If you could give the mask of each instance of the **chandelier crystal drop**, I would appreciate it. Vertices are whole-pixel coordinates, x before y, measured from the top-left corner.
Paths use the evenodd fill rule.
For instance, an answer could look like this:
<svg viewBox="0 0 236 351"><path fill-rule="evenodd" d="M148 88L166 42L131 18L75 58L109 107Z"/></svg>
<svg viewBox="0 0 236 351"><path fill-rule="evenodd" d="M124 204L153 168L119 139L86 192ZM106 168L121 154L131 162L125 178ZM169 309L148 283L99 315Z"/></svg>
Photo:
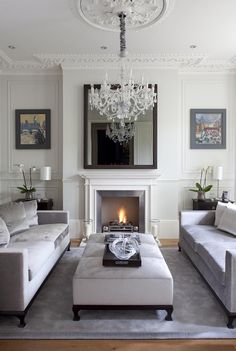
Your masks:
<svg viewBox="0 0 236 351"><path fill-rule="evenodd" d="M134 137L135 133L135 127L134 123L118 123L112 122L111 125L107 124L106 134L112 141L116 143L117 142L122 143L126 143Z"/></svg>
<svg viewBox="0 0 236 351"><path fill-rule="evenodd" d="M119 80L118 84L113 84L109 83L107 73L104 81L101 85L100 89L97 89L91 84L91 91L89 97L89 103L92 109L96 109L101 116L105 116L108 121L112 121L112 125L107 130L107 136L114 140L121 142L130 139L134 136L134 126L130 124L138 120L138 117L145 114L148 109L152 108L157 101L157 95L155 91L154 85L146 83L145 85L143 77L140 83L135 83L132 77L132 68L128 74L125 66L126 48L126 38L125 40L126 25L125 21L126 17L126 13L122 11L118 13L120 21L120 59L121 63ZM129 122L129 126L125 125ZM121 135L124 135L123 140Z"/></svg>

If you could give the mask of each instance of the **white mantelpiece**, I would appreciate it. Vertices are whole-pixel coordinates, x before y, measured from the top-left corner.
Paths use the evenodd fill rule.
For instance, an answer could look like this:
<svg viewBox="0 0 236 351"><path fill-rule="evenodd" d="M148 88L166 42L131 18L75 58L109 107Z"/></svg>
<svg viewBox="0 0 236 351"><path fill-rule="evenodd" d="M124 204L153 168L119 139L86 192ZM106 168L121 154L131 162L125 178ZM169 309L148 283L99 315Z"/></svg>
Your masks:
<svg viewBox="0 0 236 351"><path fill-rule="evenodd" d="M84 180L85 192L85 220L92 220L93 226L92 231L97 232L96 224L97 222L96 214L97 198L97 192L102 190L113 191L145 191L145 232L150 232L151 228L152 213L152 209L156 200L152 196L152 187L156 182L160 174L146 174L148 173L142 174L126 173L120 172L114 173L88 173L90 172L79 175Z"/></svg>

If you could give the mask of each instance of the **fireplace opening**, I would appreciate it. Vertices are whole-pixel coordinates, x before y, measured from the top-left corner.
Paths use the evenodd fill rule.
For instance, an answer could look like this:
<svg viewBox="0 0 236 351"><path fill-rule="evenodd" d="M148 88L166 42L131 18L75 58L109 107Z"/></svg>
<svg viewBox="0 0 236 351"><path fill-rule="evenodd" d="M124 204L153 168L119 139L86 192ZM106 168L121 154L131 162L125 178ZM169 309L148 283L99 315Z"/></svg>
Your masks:
<svg viewBox="0 0 236 351"><path fill-rule="evenodd" d="M144 232L144 204L145 196L144 191L98 191L97 198L97 232Z"/></svg>
<svg viewBox="0 0 236 351"><path fill-rule="evenodd" d="M139 201L138 197L120 197L114 198L104 197L102 200L101 218L102 226L102 232L123 231L130 231L128 232L138 231L139 219Z"/></svg>

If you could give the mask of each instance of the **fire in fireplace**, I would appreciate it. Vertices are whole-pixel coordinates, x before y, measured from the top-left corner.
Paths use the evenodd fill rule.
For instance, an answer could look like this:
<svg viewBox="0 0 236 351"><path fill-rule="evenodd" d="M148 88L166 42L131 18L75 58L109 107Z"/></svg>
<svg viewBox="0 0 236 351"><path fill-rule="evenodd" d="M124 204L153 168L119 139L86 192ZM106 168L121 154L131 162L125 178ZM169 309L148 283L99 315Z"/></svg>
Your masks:
<svg viewBox="0 0 236 351"><path fill-rule="evenodd" d="M100 190L96 192L97 198L96 232L138 232L145 232L145 226L144 222L145 214L145 195L144 191L134 190Z"/></svg>
<svg viewBox="0 0 236 351"><path fill-rule="evenodd" d="M139 229L137 225L133 225L133 222L127 220L127 216L125 207L121 206L123 207L118 208L117 215L118 219L115 219L111 221L110 220L108 225L104 225L102 229L104 233L105 232L138 232Z"/></svg>

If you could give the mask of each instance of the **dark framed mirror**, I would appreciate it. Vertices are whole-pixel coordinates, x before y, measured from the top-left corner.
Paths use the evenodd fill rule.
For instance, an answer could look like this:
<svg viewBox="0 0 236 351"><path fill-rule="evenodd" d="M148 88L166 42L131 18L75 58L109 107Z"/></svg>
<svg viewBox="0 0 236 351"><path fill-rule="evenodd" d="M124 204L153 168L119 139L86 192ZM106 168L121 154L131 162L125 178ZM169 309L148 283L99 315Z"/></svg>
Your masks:
<svg viewBox="0 0 236 351"><path fill-rule="evenodd" d="M133 136L126 142L114 142L107 134L107 130L111 129L111 121L107 120L106 116L101 116L97 110L90 108L89 101L90 85L84 85L84 169L157 169L157 103L143 115L139 116L137 121L131 123L130 126L128 122L125 127L134 129ZM100 89L100 85L94 85L94 89ZM155 84L155 91L157 94L157 84Z"/></svg>

